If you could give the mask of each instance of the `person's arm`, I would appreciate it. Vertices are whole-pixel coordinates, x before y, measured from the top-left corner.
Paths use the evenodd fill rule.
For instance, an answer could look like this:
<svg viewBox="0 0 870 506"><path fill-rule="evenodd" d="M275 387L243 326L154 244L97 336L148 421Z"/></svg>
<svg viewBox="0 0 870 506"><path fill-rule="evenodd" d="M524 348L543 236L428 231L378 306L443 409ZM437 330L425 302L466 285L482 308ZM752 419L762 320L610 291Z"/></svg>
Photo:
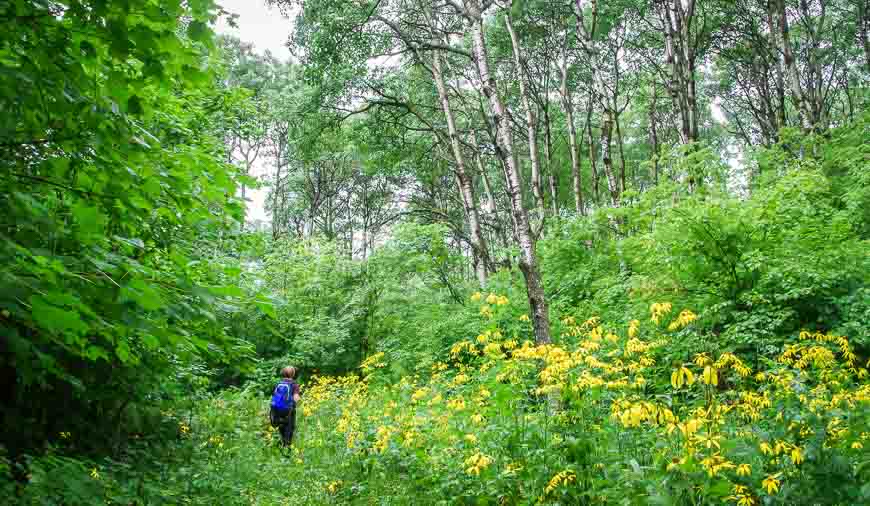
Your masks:
<svg viewBox="0 0 870 506"><path fill-rule="evenodd" d="M293 399L295 403L297 403L301 400L300 389L298 384L294 384L293 395Z"/></svg>

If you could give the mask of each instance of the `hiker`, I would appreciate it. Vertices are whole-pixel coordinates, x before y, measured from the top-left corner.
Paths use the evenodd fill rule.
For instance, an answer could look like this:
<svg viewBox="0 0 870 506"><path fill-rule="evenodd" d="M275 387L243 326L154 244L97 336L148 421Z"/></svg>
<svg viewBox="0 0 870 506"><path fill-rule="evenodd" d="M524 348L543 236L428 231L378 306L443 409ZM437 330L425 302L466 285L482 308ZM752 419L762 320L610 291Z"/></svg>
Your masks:
<svg viewBox="0 0 870 506"><path fill-rule="evenodd" d="M276 386L273 392L270 408L270 420L273 427L279 428L283 446L290 446L295 428L296 416L296 405L301 400L299 385L295 382L296 372L296 367L288 366L281 370L282 379Z"/></svg>

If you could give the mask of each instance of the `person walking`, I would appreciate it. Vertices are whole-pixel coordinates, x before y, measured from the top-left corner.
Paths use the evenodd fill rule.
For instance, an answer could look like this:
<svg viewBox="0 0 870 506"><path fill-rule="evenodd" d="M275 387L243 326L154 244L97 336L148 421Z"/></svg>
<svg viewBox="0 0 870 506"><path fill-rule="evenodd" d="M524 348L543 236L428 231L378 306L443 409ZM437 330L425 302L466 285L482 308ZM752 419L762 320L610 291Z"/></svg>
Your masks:
<svg viewBox="0 0 870 506"><path fill-rule="evenodd" d="M272 426L279 429L283 446L287 447L291 446L296 423L296 407L301 398L299 386L295 380L297 369L292 366L286 366L281 371L282 378L274 389L270 405L270 419Z"/></svg>

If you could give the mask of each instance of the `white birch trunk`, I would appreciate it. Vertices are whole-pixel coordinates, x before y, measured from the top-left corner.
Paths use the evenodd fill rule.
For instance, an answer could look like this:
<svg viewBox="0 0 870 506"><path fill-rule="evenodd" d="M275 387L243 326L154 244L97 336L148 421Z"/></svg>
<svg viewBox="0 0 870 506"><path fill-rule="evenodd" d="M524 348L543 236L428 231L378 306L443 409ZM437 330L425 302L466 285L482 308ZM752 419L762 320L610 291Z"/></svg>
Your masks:
<svg viewBox="0 0 870 506"><path fill-rule="evenodd" d="M497 91L495 81L488 66L488 55L483 30L482 14L478 3L466 0L466 16L469 20L476 67L482 84L484 94L488 100L493 124L497 131L497 152L505 170L505 180L517 237L520 249L520 259L519 264L527 285L527 295L537 344L546 344L551 342L549 323L549 312L537 262L535 241L532 234L528 213L523 204L521 178L517 165L511 128L507 110Z"/></svg>

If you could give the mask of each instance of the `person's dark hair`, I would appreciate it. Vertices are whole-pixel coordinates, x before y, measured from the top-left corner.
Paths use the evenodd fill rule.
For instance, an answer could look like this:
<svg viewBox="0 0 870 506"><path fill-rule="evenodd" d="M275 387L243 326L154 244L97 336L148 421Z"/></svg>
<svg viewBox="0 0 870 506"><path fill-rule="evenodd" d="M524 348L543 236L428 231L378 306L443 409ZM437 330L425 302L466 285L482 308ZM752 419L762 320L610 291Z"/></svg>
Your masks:
<svg viewBox="0 0 870 506"><path fill-rule="evenodd" d="M285 366L281 371L281 376L288 379L294 379L296 375L296 368L292 366Z"/></svg>

